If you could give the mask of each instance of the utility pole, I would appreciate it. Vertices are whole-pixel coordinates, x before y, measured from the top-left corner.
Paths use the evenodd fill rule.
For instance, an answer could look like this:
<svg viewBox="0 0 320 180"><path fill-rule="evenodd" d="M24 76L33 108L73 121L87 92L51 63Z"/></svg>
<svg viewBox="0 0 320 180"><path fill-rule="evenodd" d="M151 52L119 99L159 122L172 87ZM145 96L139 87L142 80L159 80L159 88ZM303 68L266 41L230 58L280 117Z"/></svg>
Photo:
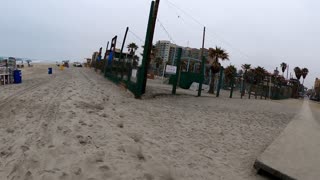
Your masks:
<svg viewBox="0 0 320 180"><path fill-rule="evenodd" d="M109 42L110 41L107 42L106 51L104 57L105 61L107 58L108 52Z"/></svg>
<svg viewBox="0 0 320 180"><path fill-rule="evenodd" d="M147 39L145 40L149 42L147 42L149 46L149 48L146 53L146 57L144 57L146 61L145 67L144 76L142 87L142 89L141 93L144 94L145 92L147 80L148 69L150 64L150 56L153 45L152 43L153 41L155 27L157 18L160 1L161 0L157 0L152 2L154 2L153 12L152 10L151 26L149 39ZM146 46L145 47L146 49Z"/></svg>
<svg viewBox="0 0 320 180"><path fill-rule="evenodd" d="M289 79L289 71L290 67L288 63L287 74L287 79Z"/></svg>
<svg viewBox="0 0 320 180"><path fill-rule="evenodd" d="M121 63L121 79L123 79L123 75L124 65L124 59L123 61L121 60L122 56L125 43L127 36L127 32L128 34L129 27L127 27L125 33L125 34L122 45L119 58L119 62Z"/></svg>
<svg viewBox="0 0 320 180"><path fill-rule="evenodd" d="M204 27L203 31L203 35L202 46L200 58L202 60L201 65L201 69L200 71L201 75L199 85L198 93L198 97L202 96L201 95L202 88L202 84L204 79L204 67L205 59L203 55L204 53L204 49L205 37L206 27Z"/></svg>
<svg viewBox="0 0 320 180"><path fill-rule="evenodd" d="M270 76L269 87L269 98L271 101L271 90L272 80L272 76Z"/></svg>

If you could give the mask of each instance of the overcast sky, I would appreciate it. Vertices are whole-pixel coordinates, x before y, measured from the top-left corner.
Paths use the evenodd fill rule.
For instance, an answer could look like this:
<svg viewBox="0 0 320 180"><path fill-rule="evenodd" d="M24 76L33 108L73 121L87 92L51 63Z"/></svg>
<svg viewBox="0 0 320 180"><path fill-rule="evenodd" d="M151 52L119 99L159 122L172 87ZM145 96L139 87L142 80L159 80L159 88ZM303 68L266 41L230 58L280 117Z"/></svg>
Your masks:
<svg viewBox="0 0 320 180"><path fill-rule="evenodd" d="M157 23L154 41L167 39L172 40L179 45L200 48L202 37L202 25L207 26L207 40L205 44L206 48L220 46L230 53L230 62L225 63L226 66L231 63L240 67L241 64L248 63L254 66L260 65L269 70L275 69L283 61L289 64L291 69L296 66L309 68L310 74L306 81L308 86L312 86L316 76L320 76L319 50L320 46L320 2L316 0L223 0L161 0L158 18L168 33ZM86 57L90 57L93 51L98 50L101 46L105 47L108 41L115 35L119 36L118 49L127 25L138 37L129 32L127 43L132 42L142 45L145 37L146 26L151 0L20 0L0 0L0 56L25 57L44 60L62 60L66 59L81 60Z"/></svg>

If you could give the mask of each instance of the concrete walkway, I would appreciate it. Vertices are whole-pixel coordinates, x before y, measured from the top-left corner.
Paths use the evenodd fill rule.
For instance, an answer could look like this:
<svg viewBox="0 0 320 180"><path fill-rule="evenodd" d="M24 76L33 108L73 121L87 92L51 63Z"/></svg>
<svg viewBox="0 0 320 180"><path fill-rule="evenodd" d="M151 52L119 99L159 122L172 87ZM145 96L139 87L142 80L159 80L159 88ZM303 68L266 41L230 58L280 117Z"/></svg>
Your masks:
<svg viewBox="0 0 320 180"><path fill-rule="evenodd" d="M312 114L310 106L311 102L304 100L301 110L295 118L290 123L281 134L265 151L255 162L255 168L264 170L281 179L290 179L313 180L320 179L320 123L314 118L315 109ZM320 117L317 114L316 118Z"/></svg>

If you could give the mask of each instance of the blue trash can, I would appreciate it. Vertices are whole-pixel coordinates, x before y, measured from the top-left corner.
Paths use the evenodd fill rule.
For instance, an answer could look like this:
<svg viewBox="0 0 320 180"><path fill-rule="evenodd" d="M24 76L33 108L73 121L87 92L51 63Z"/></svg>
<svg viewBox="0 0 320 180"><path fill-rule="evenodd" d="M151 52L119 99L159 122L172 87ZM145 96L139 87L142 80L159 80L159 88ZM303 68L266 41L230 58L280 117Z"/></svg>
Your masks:
<svg viewBox="0 0 320 180"><path fill-rule="evenodd" d="M48 68L48 74L52 74L52 68Z"/></svg>
<svg viewBox="0 0 320 180"><path fill-rule="evenodd" d="M14 83L17 84L22 83L22 81L21 70L14 70Z"/></svg>

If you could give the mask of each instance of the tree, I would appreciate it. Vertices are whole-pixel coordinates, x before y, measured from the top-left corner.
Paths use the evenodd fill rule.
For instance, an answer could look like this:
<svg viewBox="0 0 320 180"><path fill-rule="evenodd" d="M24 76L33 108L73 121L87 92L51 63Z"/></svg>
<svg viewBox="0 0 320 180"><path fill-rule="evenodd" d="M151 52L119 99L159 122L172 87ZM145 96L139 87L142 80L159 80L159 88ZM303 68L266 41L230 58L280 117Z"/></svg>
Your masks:
<svg viewBox="0 0 320 180"><path fill-rule="evenodd" d="M280 66L282 69L283 75L284 73L287 68L287 64L283 62L280 64Z"/></svg>
<svg viewBox="0 0 320 180"><path fill-rule="evenodd" d="M244 64L241 66L244 71L246 72L251 69L251 64Z"/></svg>
<svg viewBox="0 0 320 180"><path fill-rule="evenodd" d="M214 94L214 90L215 74L219 72L220 70L221 64L219 62L220 59L222 61L229 60L229 55L225 50L220 47L215 46L217 47L213 48L210 48L209 51L209 57L213 59L213 60L210 66L211 72L211 78L210 87L208 93Z"/></svg>
<svg viewBox="0 0 320 180"><path fill-rule="evenodd" d="M302 71L299 67L295 67L294 70L296 78L300 81L302 75Z"/></svg>
<svg viewBox="0 0 320 180"><path fill-rule="evenodd" d="M138 48L138 46L134 43L132 43L134 42L130 43L127 47L130 55L135 55L135 53Z"/></svg>
<svg viewBox="0 0 320 180"><path fill-rule="evenodd" d="M304 81L307 76L309 72L310 71L306 68L304 68L300 71L302 72L303 82L302 84L304 84Z"/></svg>
<svg viewBox="0 0 320 180"><path fill-rule="evenodd" d="M160 57L155 58L155 62L154 60L156 67L157 68L161 67L159 66L163 64L163 59Z"/></svg>
<svg viewBox="0 0 320 180"><path fill-rule="evenodd" d="M255 68L254 71L254 80L256 84L258 84L262 82L265 78L266 74L267 76L267 71L262 67L259 66Z"/></svg>
<svg viewBox="0 0 320 180"><path fill-rule="evenodd" d="M251 68L251 64L244 64L241 66L244 71L243 78L246 80L248 80L248 72Z"/></svg>
<svg viewBox="0 0 320 180"><path fill-rule="evenodd" d="M226 68L224 71L225 76L228 83L231 83L234 79L236 75L236 71L237 71L236 67L232 65L231 65L227 67Z"/></svg>
<svg viewBox="0 0 320 180"><path fill-rule="evenodd" d="M133 68L137 68L139 63L139 57L137 55L133 55L133 56L132 60L133 58L133 63L132 64Z"/></svg>

